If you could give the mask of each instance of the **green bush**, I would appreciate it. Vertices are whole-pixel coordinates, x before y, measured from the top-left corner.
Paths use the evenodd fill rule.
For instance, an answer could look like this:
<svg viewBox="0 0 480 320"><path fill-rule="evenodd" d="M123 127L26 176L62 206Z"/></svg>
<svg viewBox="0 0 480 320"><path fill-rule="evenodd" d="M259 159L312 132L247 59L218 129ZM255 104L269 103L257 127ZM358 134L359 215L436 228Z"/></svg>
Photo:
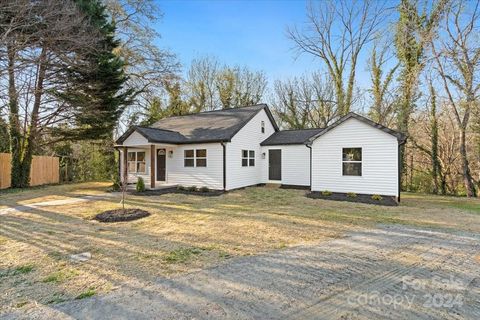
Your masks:
<svg viewBox="0 0 480 320"><path fill-rule="evenodd" d="M210 191L208 187L204 186L205 187L202 187L198 190L203 193L208 193Z"/></svg>
<svg viewBox="0 0 480 320"><path fill-rule="evenodd" d="M378 195L379 194L375 194L371 196L372 200L381 201L383 199L382 196Z"/></svg>
<svg viewBox="0 0 480 320"><path fill-rule="evenodd" d="M320 193L324 196L331 196L332 194L332 192L328 190L325 190Z"/></svg>
<svg viewBox="0 0 480 320"><path fill-rule="evenodd" d="M346 196L349 198L357 198L357 194L353 192L348 192Z"/></svg>
<svg viewBox="0 0 480 320"><path fill-rule="evenodd" d="M181 191L185 191L186 189L187 188L181 185L179 185L178 187L177 185L177 190Z"/></svg>
<svg viewBox="0 0 480 320"><path fill-rule="evenodd" d="M191 186L190 188L189 186L187 190L193 192L197 191L197 187L195 186Z"/></svg>
<svg viewBox="0 0 480 320"><path fill-rule="evenodd" d="M142 177L138 177L137 183L136 186L136 191L139 192L144 192L145 190L145 183L143 178Z"/></svg>

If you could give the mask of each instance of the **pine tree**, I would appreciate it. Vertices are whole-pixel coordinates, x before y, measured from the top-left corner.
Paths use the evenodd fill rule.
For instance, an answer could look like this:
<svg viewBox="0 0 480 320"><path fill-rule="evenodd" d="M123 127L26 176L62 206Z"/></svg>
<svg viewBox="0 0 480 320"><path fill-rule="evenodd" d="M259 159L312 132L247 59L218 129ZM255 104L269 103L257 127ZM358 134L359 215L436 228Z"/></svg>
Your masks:
<svg viewBox="0 0 480 320"><path fill-rule="evenodd" d="M132 90L124 90L124 85L127 80L124 70L124 63L121 58L115 55L114 51L119 45L119 41L115 39L115 27L113 23L108 21L105 7L97 0L77 0L76 2L81 9L100 33L102 39L86 58L91 68L85 68L70 70L69 75L73 84L68 91L58 92L58 96L66 103L72 106L75 125L68 130L63 129L54 131L55 135L61 135L66 139L78 140L111 138L115 127L124 109L130 102Z"/></svg>

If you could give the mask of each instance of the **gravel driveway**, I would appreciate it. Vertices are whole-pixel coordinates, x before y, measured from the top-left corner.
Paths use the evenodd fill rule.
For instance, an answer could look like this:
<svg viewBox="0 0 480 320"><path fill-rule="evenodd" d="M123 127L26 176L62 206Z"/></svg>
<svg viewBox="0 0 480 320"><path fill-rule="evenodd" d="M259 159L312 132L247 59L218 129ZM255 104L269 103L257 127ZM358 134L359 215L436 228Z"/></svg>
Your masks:
<svg viewBox="0 0 480 320"><path fill-rule="evenodd" d="M262 255L230 259L223 265L171 279L159 279L157 283L142 287L126 286L107 295L54 305L40 306L15 314L3 315L7 318L74 319L297 319L396 319L409 318L432 319L480 319L480 237L476 235L447 233L397 226L382 226L376 229L352 232L343 237L315 245L299 246Z"/></svg>

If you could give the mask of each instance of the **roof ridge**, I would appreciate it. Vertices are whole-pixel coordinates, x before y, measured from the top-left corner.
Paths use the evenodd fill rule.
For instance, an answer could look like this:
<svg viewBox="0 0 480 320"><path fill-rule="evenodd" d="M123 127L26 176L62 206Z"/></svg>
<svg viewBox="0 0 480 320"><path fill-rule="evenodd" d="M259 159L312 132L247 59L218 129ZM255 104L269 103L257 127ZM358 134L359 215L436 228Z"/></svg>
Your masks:
<svg viewBox="0 0 480 320"><path fill-rule="evenodd" d="M280 132L289 131L299 131L314 130L322 130L325 128L317 127L319 128L314 128L298 129L290 129L280 130Z"/></svg>
<svg viewBox="0 0 480 320"><path fill-rule="evenodd" d="M236 111L247 108L263 106L263 107L267 107L267 104L265 103L258 103L260 104L250 105L239 107L224 109L220 109L204 111L179 115L167 117L164 118L159 120L153 124L151 125L153 125L159 121L163 120L164 119L168 119L182 117L196 115L210 113L217 112Z"/></svg>

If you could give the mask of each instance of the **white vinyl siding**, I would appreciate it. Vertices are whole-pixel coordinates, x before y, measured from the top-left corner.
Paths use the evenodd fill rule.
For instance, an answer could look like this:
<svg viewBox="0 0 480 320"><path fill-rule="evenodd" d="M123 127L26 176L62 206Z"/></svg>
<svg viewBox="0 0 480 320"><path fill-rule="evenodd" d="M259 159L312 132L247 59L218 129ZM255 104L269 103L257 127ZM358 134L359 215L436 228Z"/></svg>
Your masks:
<svg viewBox="0 0 480 320"><path fill-rule="evenodd" d="M310 184L310 149L302 144L297 145L266 146L262 148L262 154L265 153L265 159L262 159L262 183L268 183L269 165L268 158L270 149L281 149L281 181L275 181L284 185L309 186Z"/></svg>
<svg viewBox="0 0 480 320"><path fill-rule="evenodd" d="M136 131L133 131L123 143L124 146L144 146L149 144L149 143L145 137Z"/></svg>
<svg viewBox="0 0 480 320"><path fill-rule="evenodd" d="M263 164L267 159L261 159L261 148L260 143L276 131L275 130L264 109L262 110L252 118L232 139L226 146L227 169L226 173L227 181L227 190L239 188L258 184L262 183L263 168ZM242 167L242 150L251 150L255 152L255 166ZM265 127L265 131L263 134L261 129L263 120Z"/></svg>
<svg viewBox="0 0 480 320"><path fill-rule="evenodd" d="M351 118L315 140L312 145L312 191L321 191L326 190L345 193L352 192L363 194L374 194L398 196L398 143L397 138L391 135L355 119ZM343 176L342 171L342 154L343 148L362 148L362 176Z"/></svg>
<svg viewBox="0 0 480 320"><path fill-rule="evenodd" d="M197 144L181 145L177 147L169 148L167 147L166 170L166 183L187 186L207 187L211 189L223 189L223 146L219 143L212 143L208 144ZM206 166L200 166L196 163L194 167L184 167L184 154L185 150L206 150L207 162ZM196 160L205 159L204 157L198 157L197 155ZM170 157L169 151L173 151Z"/></svg>

